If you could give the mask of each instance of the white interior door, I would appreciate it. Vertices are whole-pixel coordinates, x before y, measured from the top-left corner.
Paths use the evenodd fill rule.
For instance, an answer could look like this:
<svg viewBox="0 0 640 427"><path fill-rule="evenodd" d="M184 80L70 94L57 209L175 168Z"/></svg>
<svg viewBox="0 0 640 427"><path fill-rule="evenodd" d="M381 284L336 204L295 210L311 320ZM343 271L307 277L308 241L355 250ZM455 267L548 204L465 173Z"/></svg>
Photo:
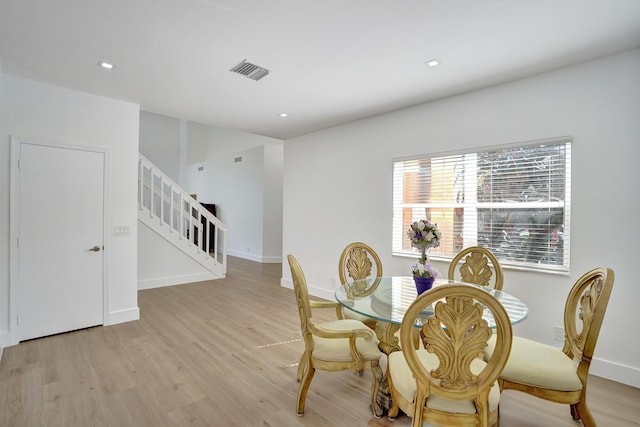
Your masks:
<svg viewBox="0 0 640 427"><path fill-rule="evenodd" d="M19 224L18 239L19 267L16 308L17 341L103 324L104 315L103 290L104 186L105 153L73 148L43 145L21 142L19 160L18 201L19 205L18 218Z"/></svg>

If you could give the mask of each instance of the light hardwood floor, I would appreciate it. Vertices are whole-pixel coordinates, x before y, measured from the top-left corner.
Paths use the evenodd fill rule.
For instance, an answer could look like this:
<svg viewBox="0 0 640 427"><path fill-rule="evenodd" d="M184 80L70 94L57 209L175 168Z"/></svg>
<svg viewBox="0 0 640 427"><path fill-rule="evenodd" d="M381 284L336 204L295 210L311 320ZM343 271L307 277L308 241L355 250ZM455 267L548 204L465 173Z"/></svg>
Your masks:
<svg viewBox="0 0 640 427"><path fill-rule="evenodd" d="M280 287L281 265L256 263L229 256L228 276L222 280L139 291L140 320L107 327L98 327L29 341L5 349L0 366L0 426L24 427L47 426L132 426L139 427L206 426L319 427L334 426L407 427L411 420L403 415L393 422L372 417L368 402L371 379L369 371L360 377L351 372L316 372L307 399L305 416L296 417L295 402L298 385L295 379L297 365L302 349L297 311L292 290ZM593 414L601 427L640 426L640 390L592 376L588 397ZM546 402L509 390L501 402L501 427L576 426L566 406Z"/></svg>

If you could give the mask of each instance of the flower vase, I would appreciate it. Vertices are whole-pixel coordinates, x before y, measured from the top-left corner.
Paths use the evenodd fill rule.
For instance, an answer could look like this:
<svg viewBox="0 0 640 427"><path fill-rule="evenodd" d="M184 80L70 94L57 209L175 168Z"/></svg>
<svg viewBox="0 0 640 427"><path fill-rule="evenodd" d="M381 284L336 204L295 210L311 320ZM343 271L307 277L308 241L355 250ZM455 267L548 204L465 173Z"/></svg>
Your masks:
<svg viewBox="0 0 640 427"><path fill-rule="evenodd" d="M415 284L416 288L418 295L419 295L428 290L432 288L435 278L433 277L425 277L415 276L413 277Z"/></svg>

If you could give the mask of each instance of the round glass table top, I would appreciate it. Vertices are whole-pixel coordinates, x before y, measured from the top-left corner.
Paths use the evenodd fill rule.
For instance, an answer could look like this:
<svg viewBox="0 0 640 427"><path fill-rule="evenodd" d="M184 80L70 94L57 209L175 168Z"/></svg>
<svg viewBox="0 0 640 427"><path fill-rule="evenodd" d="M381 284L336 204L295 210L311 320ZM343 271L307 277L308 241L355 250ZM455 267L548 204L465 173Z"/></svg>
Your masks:
<svg viewBox="0 0 640 427"><path fill-rule="evenodd" d="M400 324L407 309L417 297L417 292L412 276L385 277L371 278L350 282L338 288L335 292L335 299L346 308L367 317L386 322ZM513 325L526 319L528 312L527 306L516 297L506 292L472 284L445 279L435 279L433 287L449 284L463 284L480 288L485 290L497 299L505 309ZM493 317L489 311L485 310L484 318L488 322L490 327L494 327ZM427 310L424 316L432 315Z"/></svg>

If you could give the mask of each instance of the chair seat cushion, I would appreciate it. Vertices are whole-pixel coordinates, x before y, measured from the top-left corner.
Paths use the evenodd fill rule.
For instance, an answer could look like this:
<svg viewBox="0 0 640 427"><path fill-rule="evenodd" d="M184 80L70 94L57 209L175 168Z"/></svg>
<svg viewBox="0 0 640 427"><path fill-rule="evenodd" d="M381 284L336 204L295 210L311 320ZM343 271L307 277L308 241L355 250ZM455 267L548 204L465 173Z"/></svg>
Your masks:
<svg viewBox="0 0 640 427"><path fill-rule="evenodd" d="M389 371L395 389L399 393L409 402L413 402L417 388L415 380L403 354L400 350L390 354L388 359ZM472 414L476 413L475 405L471 399L465 400L457 400L449 399L433 394L427 400L427 408L449 413ZM432 371L440 365L437 356L420 348L417 352L418 358L428 371ZM489 394L489 410L492 412L498 408L500 393L497 381L492 387ZM487 364L480 359L476 359L472 362L471 369L474 374L480 373Z"/></svg>
<svg viewBox="0 0 640 427"><path fill-rule="evenodd" d="M378 340L374 333L364 324L358 320L350 319L342 319L329 322L319 323L317 326L328 330L341 331L358 329L370 331L373 336L372 340L368 342L362 338L356 339L356 347L361 354L364 360L379 360L382 354L378 347ZM325 361L352 361L348 338L340 338L336 339L319 337L314 335L313 337L314 343L313 358Z"/></svg>
<svg viewBox="0 0 640 427"><path fill-rule="evenodd" d="M564 391L577 391L582 389L582 384L577 374L577 362L565 355L560 349L520 337L513 337L511 350L509 358L501 375L503 379L522 384L541 388ZM491 337L484 356L489 357L495 349L495 337Z"/></svg>

